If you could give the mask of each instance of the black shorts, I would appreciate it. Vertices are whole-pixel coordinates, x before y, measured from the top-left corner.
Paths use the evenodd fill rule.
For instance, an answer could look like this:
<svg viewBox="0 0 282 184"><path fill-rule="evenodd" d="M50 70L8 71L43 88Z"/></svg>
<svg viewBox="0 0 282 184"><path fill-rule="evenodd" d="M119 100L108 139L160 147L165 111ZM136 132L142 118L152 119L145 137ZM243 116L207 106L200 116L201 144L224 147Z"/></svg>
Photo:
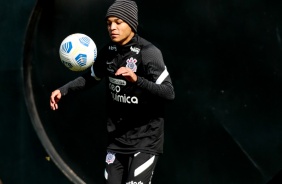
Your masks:
<svg viewBox="0 0 282 184"><path fill-rule="evenodd" d="M106 157L105 182L107 184L150 184L153 174L158 158L158 156L156 155L144 153L139 152L135 154L122 154L118 153L108 152Z"/></svg>

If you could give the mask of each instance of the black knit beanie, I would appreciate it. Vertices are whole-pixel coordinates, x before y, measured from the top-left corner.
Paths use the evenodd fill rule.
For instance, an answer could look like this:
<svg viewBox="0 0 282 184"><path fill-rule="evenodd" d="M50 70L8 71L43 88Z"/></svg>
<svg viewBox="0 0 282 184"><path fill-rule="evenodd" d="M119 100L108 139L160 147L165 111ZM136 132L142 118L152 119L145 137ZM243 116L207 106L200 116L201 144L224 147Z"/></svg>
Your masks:
<svg viewBox="0 0 282 184"><path fill-rule="evenodd" d="M109 8L106 15L106 18L110 16L114 16L119 18L126 22L133 30L136 34L137 30L138 20L138 8L136 2L131 0L116 0Z"/></svg>

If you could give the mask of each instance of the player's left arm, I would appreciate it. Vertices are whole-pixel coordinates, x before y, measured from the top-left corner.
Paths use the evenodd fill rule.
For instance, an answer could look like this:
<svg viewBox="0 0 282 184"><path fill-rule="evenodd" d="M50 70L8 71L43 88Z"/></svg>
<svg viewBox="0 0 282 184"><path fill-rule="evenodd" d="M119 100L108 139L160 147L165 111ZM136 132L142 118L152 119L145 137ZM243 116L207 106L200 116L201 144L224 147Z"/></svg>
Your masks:
<svg viewBox="0 0 282 184"><path fill-rule="evenodd" d="M147 90L153 94L168 100L172 100L176 97L175 96L174 88L172 83L171 78L163 60L163 58L162 54L160 50L153 46L148 48L143 51L142 56L143 60L141 61L144 63L145 69L146 72L148 77L143 77L137 76L137 80L136 82L137 86L138 86L146 90Z"/></svg>

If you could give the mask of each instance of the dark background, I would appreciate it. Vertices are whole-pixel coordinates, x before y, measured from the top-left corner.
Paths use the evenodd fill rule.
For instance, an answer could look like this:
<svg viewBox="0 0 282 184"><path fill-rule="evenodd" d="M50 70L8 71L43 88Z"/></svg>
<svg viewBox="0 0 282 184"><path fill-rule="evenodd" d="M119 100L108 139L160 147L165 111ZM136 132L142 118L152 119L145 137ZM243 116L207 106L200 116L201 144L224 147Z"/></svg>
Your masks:
<svg viewBox="0 0 282 184"><path fill-rule="evenodd" d="M139 33L161 49L176 91L176 99L167 106L167 117L165 127L165 154L160 158L152 183L207 184L254 184L281 183L279 173L282 168L282 108L281 104L282 46L281 40L282 32L282 1L253 0L243 1L232 0L228 1L218 0L183 0L178 2L148 1L138 0L139 12ZM11 1L2 2L1 21L1 37L2 45L0 50L2 62L0 82L1 92L0 155L0 177L4 184L71 183L52 160L48 162L49 155L48 148L43 147L39 138L40 132L32 126L38 124L43 126L49 138L59 155L75 173L87 183L102 183L104 166L106 137L104 122L104 86L100 85L86 92L69 96L63 99L57 112L52 112L49 108L49 96L51 91L80 75L81 73L72 72L66 69L59 60L58 52L61 41L70 34L77 32L85 33L93 39L99 50L108 39L104 17L107 7L114 1L108 0L72 0L42 1ZM31 74L31 88L26 87L27 72ZM26 97L31 93L27 89L31 90L35 103L31 104ZM34 121L33 107L38 110L39 121ZM38 5L32 14L32 8ZM30 15L34 16L29 23Z"/></svg>
<svg viewBox="0 0 282 184"><path fill-rule="evenodd" d="M23 48L25 40L25 36L29 17L36 1L32 0L18 1L20 0L11 0L7 1L1 1L0 22L0 38L1 42L0 51L1 64L0 71L0 94L1 98L0 109L0 178L4 184L21 184L66 183L64 184L70 183L60 170L52 162L45 159L47 155L38 138L33 128L24 98L22 69L23 55Z"/></svg>

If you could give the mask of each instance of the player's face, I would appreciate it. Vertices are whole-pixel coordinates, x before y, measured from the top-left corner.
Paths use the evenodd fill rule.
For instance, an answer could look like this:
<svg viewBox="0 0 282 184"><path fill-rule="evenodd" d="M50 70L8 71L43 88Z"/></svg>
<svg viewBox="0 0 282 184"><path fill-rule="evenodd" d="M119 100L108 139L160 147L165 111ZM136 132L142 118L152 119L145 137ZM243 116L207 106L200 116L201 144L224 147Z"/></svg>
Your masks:
<svg viewBox="0 0 282 184"><path fill-rule="evenodd" d="M107 26L109 34L110 37L112 41L118 43L119 45L123 45L129 42L134 35L134 33L129 25L121 19L120 19L116 17L108 17L107 22Z"/></svg>

